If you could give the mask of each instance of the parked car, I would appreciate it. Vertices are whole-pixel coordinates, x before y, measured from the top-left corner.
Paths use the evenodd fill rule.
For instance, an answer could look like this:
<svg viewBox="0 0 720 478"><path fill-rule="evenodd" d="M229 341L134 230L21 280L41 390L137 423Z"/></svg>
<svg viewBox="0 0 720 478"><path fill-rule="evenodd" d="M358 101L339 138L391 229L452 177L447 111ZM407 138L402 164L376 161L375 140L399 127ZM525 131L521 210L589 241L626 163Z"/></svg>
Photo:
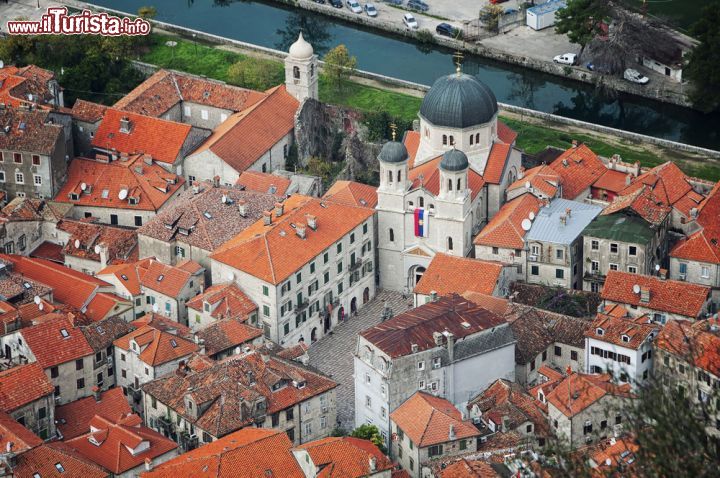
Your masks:
<svg viewBox="0 0 720 478"><path fill-rule="evenodd" d="M586 68L591 71L593 71L595 67L593 63L592 62L588 62L586 65Z"/></svg>
<svg viewBox="0 0 720 478"><path fill-rule="evenodd" d="M553 58L553 61L556 63L568 65L574 65L576 61L577 57L577 55L573 53L567 53L562 55L558 55Z"/></svg>
<svg viewBox="0 0 720 478"><path fill-rule="evenodd" d="M387 3L398 6L402 5L404 0L383 0Z"/></svg>
<svg viewBox="0 0 720 478"><path fill-rule="evenodd" d="M346 4L348 8L352 12L358 14L363 12L362 8L359 3L355 0L346 0Z"/></svg>
<svg viewBox="0 0 720 478"><path fill-rule="evenodd" d="M490 0L490 2L489 3L494 5L506 2L509 0Z"/></svg>
<svg viewBox="0 0 720 478"><path fill-rule="evenodd" d="M406 26L407 28L412 29L418 29L418 24L416 20L412 14L411 13L407 13L403 15L403 22Z"/></svg>
<svg viewBox="0 0 720 478"><path fill-rule="evenodd" d="M316 3L320 4L324 4L327 2L324 0L312 0Z"/></svg>
<svg viewBox="0 0 720 478"><path fill-rule="evenodd" d="M635 69L626 69L623 75L624 79L630 82L643 85L649 83L649 78L643 75Z"/></svg>
<svg viewBox="0 0 720 478"><path fill-rule="evenodd" d="M447 23L440 23L436 28L436 33L440 35L449 37L454 38L456 35L457 30L451 25Z"/></svg>
<svg viewBox="0 0 720 478"><path fill-rule="evenodd" d="M330 3L333 7L338 8L343 8L343 5L342 0L329 0Z"/></svg>
<svg viewBox="0 0 720 478"><path fill-rule="evenodd" d="M422 0L409 0L407 4L407 9L423 12L427 12L429 9L429 5Z"/></svg>
<svg viewBox="0 0 720 478"><path fill-rule="evenodd" d="M365 4L364 9L366 13L369 17L376 17L378 13L376 8L373 3L369 3Z"/></svg>

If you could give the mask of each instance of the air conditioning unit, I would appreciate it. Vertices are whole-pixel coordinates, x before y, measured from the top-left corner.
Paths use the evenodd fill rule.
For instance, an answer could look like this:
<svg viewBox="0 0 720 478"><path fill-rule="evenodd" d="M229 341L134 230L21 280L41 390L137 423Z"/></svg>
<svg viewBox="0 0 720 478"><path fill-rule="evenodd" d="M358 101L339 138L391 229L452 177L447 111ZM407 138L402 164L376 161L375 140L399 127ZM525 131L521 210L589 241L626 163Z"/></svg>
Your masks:
<svg viewBox="0 0 720 478"><path fill-rule="evenodd" d="M113 358L112 356L108 356L107 355L106 360L108 366L112 366L113 364Z"/></svg>
<svg viewBox="0 0 720 478"><path fill-rule="evenodd" d="M321 408L322 412L323 413L328 413L329 409L327 406L325 406Z"/></svg>
<svg viewBox="0 0 720 478"><path fill-rule="evenodd" d="M681 281L685 281L687 275L683 273L680 273L679 276L679 280Z"/></svg>
<svg viewBox="0 0 720 478"><path fill-rule="evenodd" d="M537 262L538 258L537 255L529 255L528 258L529 261L532 262Z"/></svg>

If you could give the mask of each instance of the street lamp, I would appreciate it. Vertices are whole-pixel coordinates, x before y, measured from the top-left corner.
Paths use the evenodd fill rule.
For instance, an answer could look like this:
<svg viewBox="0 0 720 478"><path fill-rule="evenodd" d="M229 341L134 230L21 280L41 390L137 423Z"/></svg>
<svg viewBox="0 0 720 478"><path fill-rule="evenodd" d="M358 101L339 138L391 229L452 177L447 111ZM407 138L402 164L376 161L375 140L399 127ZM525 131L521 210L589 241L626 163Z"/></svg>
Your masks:
<svg viewBox="0 0 720 478"><path fill-rule="evenodd" d="M194 33L192 35L194 44L195 52L196 57L197 55L197 46L196 33Z"/></svg>
<svg viewBox="0 0 720 478"><path fill-rule="evenodd" d="M171 49L171 64L174 64L174 50L177 45L177 42L175 41L168 41L164 44Z"/></svg>

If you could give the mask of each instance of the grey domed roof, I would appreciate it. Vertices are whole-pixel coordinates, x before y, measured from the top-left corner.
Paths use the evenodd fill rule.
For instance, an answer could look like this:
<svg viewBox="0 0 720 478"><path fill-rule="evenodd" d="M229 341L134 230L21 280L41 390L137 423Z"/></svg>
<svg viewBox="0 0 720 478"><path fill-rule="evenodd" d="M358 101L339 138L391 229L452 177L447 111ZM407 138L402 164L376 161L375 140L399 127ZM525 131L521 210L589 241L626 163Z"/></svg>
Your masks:
<svg viewBox="0 0 720 478"><path fill-rule="evenodd" d="M388 163L398 163L405 162L408 158L408 153L406 147L402 143L394 141L390 141L384 144L379 155L379 160Z"/></svg>
<svg viewBox="0 0 720 478"><path fill-rule="evenodd" d="M434 125L457 128L463 128L487 123L494 117L498 110L497 101L494 94L489 87L473 76L461 73L441 77L435 82L424 98L419 112L423 117Z"/></svg>
<svg viewBox="0 0 720 478"><path fill-rule="evenodd" d="M440 168L446 171L455 172L460 171L467 169L469 164L467 156L461 151L454 148L445 152L440 163Z"/></svg>

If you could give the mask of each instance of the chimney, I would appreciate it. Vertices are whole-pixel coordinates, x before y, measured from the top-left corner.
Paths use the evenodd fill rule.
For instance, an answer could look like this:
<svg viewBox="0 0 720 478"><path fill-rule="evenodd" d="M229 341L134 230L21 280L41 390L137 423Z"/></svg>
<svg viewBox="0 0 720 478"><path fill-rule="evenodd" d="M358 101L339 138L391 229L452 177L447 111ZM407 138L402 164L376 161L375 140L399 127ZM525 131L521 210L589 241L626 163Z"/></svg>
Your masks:
<svg viewBox="0 0 720 478"><path fill-rule="evenodd" d="M433 332L433 337L435 345L440 346L442 346L443 342L443 337L442 333L438 332Z"/></svg>
<svg viewBox="0 0 720 478"><path fill-rule="evenodd" d="M212 181L213 187L217 187L216 188L220 186L220 177L221 176L217 175L215 176L214 176Z"/></svg>
<svg viewBox="0 0 720 478"><path fill-rule="evenodd" d="M238 210L241 217L246 217L247 213L247 202L244 200L240 199L239 201L238 199Z"/></svg>
<svg viewBox="0 0 720 478"><path fill-rule="evenodd" d="M572 141L572 148L577 148L578 146L578 141L574 139Z"/></svg>
<svg viewBox="0 0 720 478"><path fill-rule="evenodd" d="M127 117L122 117L120 120L120 127L119 132L129 134L131 131L131 127L132 125L130 119Z"/></svg>
<svg viewBox="0 0 720 478"><path fill-rule="evenodd" d="M146 165L152 165L152 156L149 154L143 154L143 160Z"/></svg>
<svg viewBox="0 0 720 478"><path fill-rule="evenodd" d="M455 428L453 424L450 424L449 427L448 441L453 441L456 439L456 435Z"/></svg>
<svg viewBox="0 0 720 478"><path fill-rule="evenodd" d="M525 167L521 166L519 170L518 178L517 178L518 180L523 178L525 174Z"/></svg>
<svg viewBox="0 0 720 478"><path fill-rule="evenodd" d="M662 280L666 280L667 278L667 269L663 268L662 267L659 271L659 278Z"/></svg>
<svg viewBox="0 0 720 478"><path fill-rule="evenodd" d="M563 214L559 216L559 218L560 222L564 225L566 225L567 221L567 216L564 214Z"/></svg>
<svg viewBox="0 0 720 478"><path fill-rule="evenodd" d="M149 472L153 469L153 462L151 458L145 458L144 465L145 463L145 469L148 473Z"/></svg>
<svg viewBox="0 0 720 478"><path fill-rule="evenodd" d="M418 345L414 343L412 343L411 346L411 352L413 353L417 353L419 348L418 349Z"/></svg>
<svg viewBox="0 0 720 478"><path fill-rule="evenodd" d="M101 269L103 269L107 266L108 260L108 248L106 244L100 244L98 245L99 251L99 255L100 259Z"/></svg>
<svg viewBox="0 0 720 478"><path fill-rule="evenodd" d="M308 227L313 230L316 230L317 228L316 216L308 214L306 214L306 218Z"/></svg>
<svg viewBox="0 0 720 478"><path fill-rule="evenodd" d="M650 292L649 288L641 287L640 292L640 301L644 303L649 303L650 301Z"/></svg>
<svg viewBox="0 0 720 478"><path fill-rule="evenodd" d="M438 296L437 291L433 290L430 292L430 296L431 302L437 302L438 300Z"/></svg>
<svg viewBox="0 0 720 478"><path fill-rule="evenodd" d="M565 213L566 211L567 218L570 218L571 216L571 212L572 212L571 208L566 208L566 209Z"/></svg>
<svg viewBox="0 0 720 478"><path fill-rule="evenodd" d="M141 164L135 164L134 169L134 171L138 174L142 175L143 173L143 165Z"/></svg>
<svg viewBox="0 0 720 478"><path fill-rule="evenodd" d="M100 402L101 400L101 388L97 385L92 388L93 395L95 399L96 402Z"/></svg>
<svg viewBox="0 0 720 478"><path fill-rule="evenodd" d="M370 456L369 459L369 471L372 472L376 472L377 470L377 458L374 456Z"/></svg>
<svg viewBox="0 0 720 478"><path fill-rule="evenodd" d="M502 422L501 429L503 433L507 433L508 432L510 427L509 428L510 421L509 416L505 415L502 418Z"/></svg>
<svg viewBox="0 0 720 478"><path fill-rule="evenodd" d="M636 177L640 175L641 173L641 166L639 161L636 161L634 164L634 173Z"/></svg>
<svg viewBox="0 0 720 478"><path fill-rule="evenodd" d="M564 158L562 161L563 166L567 167L569 163L568 164L568 160Z"/></svg>
<svg viewBox="0 0 720 478"><path fill-rule="evenodd" d="M199 353L203 355L206 353L205 340L203 339L199 339L196 334L196 344L198 345L199 349Z"/></svg>
<svg viewBox="0 0 720 478"><path fill-rule="evenodd" d="M275 209L274 207L275 216L277 217L281 217L283 214L284 209L284 205L283 204L278 202L279 203L275 203Z"/></svg>
<svg viewBox="0 0 720 478"><path fill-rule="evenodd" d="M625 180L625 185L628 186L631 184L633 178L632 174L627 174Z"/></svg>
<svg viewBox="0 0 720 478"><path fill-rule="evenodd" d="M264 225L268 226L271 225L272 221L272 212L268 211L266 211L263 213Z"/></svg>
<svg viewBox="0 0 720 478"><path fill-rule="evenodd" d="M295 231L298 237L302 239L306 239L306 228L305 224L301 223L297 223L299 224L296 224Z"/></svg>

